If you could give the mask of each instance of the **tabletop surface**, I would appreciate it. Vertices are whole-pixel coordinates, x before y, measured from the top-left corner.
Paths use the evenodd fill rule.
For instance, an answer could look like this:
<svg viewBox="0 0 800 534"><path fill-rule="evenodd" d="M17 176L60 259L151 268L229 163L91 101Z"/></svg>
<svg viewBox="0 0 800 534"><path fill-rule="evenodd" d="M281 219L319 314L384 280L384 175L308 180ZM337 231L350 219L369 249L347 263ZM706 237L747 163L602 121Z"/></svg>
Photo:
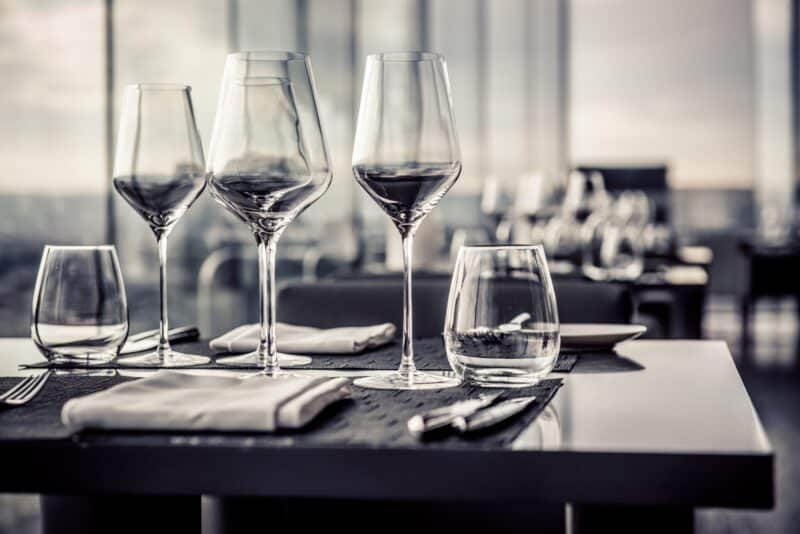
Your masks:
<svg viewBox="0 0 800 534"><path fill-rule="evenodd" d="M290 437L282 447L259 447L248 439L228 440L211 435L171 439L158 446L137 440L136 434L121 435L90 444L77 439L57 441L0 441L0 491L63 492L117 491L147 493L326 496L373 498L529 498L563 501L769 508L773 501L773 452L725 344L717 341L643 340L618 345L616 355L583 355L571 373L563 375L564 383L546 410L505 451L446 451L423 448L358 449L344 445L313 449L293 446ZM29 339L0 338L0 376L25 375L17 366L40 358ZM330 374L354 376L381 372L324 372Z"/></svg>

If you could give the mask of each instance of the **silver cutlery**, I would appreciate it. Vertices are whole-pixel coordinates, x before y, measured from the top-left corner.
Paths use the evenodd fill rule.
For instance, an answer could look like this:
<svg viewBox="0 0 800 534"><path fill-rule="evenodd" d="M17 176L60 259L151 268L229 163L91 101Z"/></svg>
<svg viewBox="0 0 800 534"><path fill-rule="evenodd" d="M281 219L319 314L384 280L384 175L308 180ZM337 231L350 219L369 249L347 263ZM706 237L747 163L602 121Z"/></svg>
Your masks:
<svg viewBox="0 0 800 534"><path fill-rule="evenodd" d="M443 428L451 426L456 419L470 416L476 412L491 405L499 400L503 393L483 395L474 399L469 399L456 402L450 405L433 409L413 416L408 420L407 425L409 432L417 438L421 438Z"/></svg>
<svg viewBox="0 0 800 534"><path fill-rule="evenodd" d="M158 346L159 336L159 330L155 329L143 332L130 336L120 351L121 355L137 353L153 349ZM169 342L192 341L199 338L199 330L193 326L187 326L171 329L168 332Z"/></svg>
<svg viewBox="0 0 800 534"><path fill-rule="evenodd" d="M35 397L41 390L53 372L49 370L37 375L31 375L25 378L10 389L0 396L0 405L11 406L20 406L25 404Z"/></svg>
<svg viewBox="0 0 800 534"><path fill-rule="evenodd" d="M510 399L495 404L479 410L471 414L457 417L453 420L452 425L462 434L484 429L502 422L516 415L524 410L532 403L536 400L536 396L529 396Z"/></svg>

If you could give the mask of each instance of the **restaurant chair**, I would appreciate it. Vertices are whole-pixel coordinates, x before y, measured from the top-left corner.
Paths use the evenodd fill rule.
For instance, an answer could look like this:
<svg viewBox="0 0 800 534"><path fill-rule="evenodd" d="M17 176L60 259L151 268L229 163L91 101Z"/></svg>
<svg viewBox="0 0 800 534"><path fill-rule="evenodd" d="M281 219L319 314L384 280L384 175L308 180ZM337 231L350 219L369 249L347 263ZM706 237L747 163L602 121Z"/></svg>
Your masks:
<svg viewBox="0 0 800 534"><path fill-rule="evenodd" d="M258 313L258 261L256 252L250 244L243 246L230 246L219 248L207 256L200 268L198 278L197 303L197 316L198 326L203 335L214 337L222 334L244 323L257 321ZM310 248L300 257L279 257L276 262L276 277L279 281L296 280L300 279L308 281L336 271L343 267L342 260L320 253L315 249Z"/></svg>
<svg viewBox="0 0 800 534"><path fill-rule="evenodd" d="M746 261L745 277L743 290L740 296L740 307L741 329L740 347L743 363L748 364L753 363L753 337L751 321L757 301L764 298L773 298L792 297L800 303L800 279L795 275L800 269L800 244L794 241L781 244L771 244L762 242L757 236L748 236L740 239L739 245L741 253Z"/></svg>
<svg viewBox="0 0 800 534"><path fill-rule="evenodd" d="M399 274L393 277L369 277L324 280L315 282L298 282L285 284L279 292L277 306L278 320L287 323L325 328L392 322L400 328L402 324L402 278ZM560 321L567 322L627 323L631 321L633 305L629 289L622 284L592 282L580 280L556 280L555 285ZM442 334L451 278L443 276L415 277L413 290L414 320L414 336L419 337L430 337ZM506 280L507 291L524 290L521 280Z"/></svg>

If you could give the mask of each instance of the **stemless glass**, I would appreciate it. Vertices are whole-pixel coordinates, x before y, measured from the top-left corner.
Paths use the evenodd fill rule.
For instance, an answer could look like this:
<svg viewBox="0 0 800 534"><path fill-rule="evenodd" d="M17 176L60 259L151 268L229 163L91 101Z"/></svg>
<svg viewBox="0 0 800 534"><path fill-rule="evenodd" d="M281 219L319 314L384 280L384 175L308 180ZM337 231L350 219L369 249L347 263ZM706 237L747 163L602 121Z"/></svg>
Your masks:
<svg viewBox="0 0 800 534"><path fill-rule="evenodd" d="M448 76L444 57L427 51L371 54L367 59L355 138L352 164L356 180L389 216L399 231L402 239L404 268L402 359L398 371L390 375L361 378L355 381L358 386L381 389L432 389L455 386L459 382L452 378L418 372L415 367L412 339L412 295L411 286L413 237L422 219L434 208L460 175L461 167L459 146L455 128Z"/></svg>
<svg viewBox="0 0 800 534"><path fill-rule="evenodd" d="M220 364L261 367L267 376L281 375L280 366L297 366L311 363L308 357L278 354L275 336L275 258L278 239L288 224L328 189L332 176L326 142L319 115L310 60L306 55L288 52L239 52L227 57L207 167L207 179L212 196L249 226L255 237L259 254L260 336L257 350L249 354L217 359Z"/></svg>
<svg viewBox="0 0 800 534"><path fill-rule="evenodd" d="M149 225L156 238L158 249L160 280L160 329L158 346L153 352L121 359L119 364L143 367L180 367L206 363L210 359L204 356L184 354L171 349L168 338L167 277L167 239L174 226L201 193L205 185L204 158L200 137L196 126L190 94L190 87L176 84L139 84L126 87L113 170L113 184L116 190Z"/></svg>
<svg viewBox="0 0 800 534"><path fill-rule="evenodd" d="M31 333L33 341L42 353L51 363L84 366L106 363L117 357L120 348L128 337L128 311L125 290L115 249L111 246L48 246L44 249L34 291L31 322Z"/></svg>
<svg viewBox="0 0 800 534"><path fill-rule="evenodd" d="M449 362L457 375L467 382L487 387L511 387L535 384L552 369L558 354L560 344L559 323L555 294L542 246L510 245L506 246L466 246L461 249L451 283L444 329L445 346Z"/></svg>

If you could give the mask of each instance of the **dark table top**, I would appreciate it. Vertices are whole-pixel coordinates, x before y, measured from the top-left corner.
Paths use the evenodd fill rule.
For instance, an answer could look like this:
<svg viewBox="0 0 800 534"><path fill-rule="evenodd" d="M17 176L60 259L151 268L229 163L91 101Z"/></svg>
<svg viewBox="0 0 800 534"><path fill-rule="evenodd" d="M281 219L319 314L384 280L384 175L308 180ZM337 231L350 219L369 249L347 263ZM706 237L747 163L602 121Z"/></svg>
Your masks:
<svg viewBox="0 0 800 534"><path fill-rule="evenodd" d="M630 342L618 347L618 355L584 355L571 373L562 376L565 382L546 409L507 446L475 449L437 446L411 447L401 442L391 446L343 443L308 443L289 435L265 440L256 435L165 434L156 439L134 433L108 433L92 438L0 439L0 492L190 494L422 499L532 499L541 501L760 508L771 507L773 500L773 452L725 344L717 341L645 341ZM0 338L0 376L27 375L17 365L37 359L36 349L28 339ZM357 376L381 371L301 371L311 374Z"/></svg>

